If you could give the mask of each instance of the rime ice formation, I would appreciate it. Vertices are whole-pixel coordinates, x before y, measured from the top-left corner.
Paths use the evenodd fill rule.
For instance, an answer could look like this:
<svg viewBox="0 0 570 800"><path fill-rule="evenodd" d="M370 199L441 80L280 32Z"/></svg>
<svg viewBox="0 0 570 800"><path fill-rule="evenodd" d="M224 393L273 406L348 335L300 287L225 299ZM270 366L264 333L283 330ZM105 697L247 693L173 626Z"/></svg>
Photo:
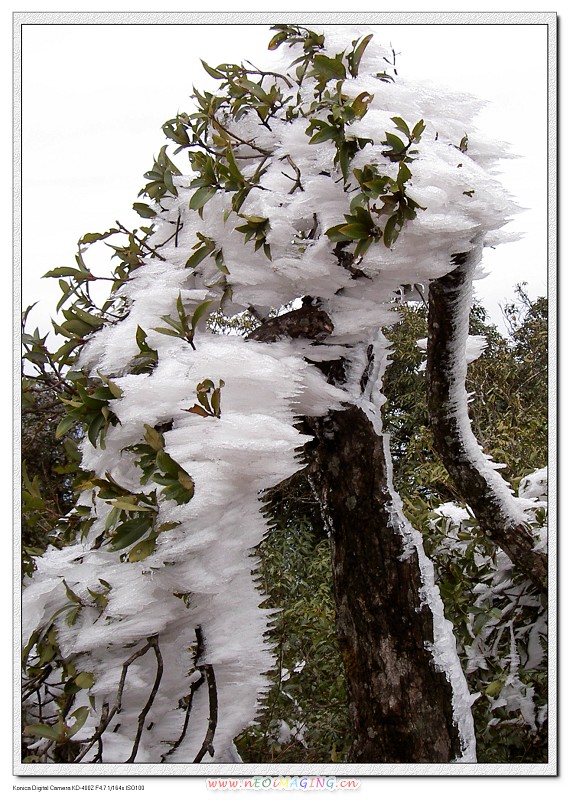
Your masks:
<svg viewBox="0 0 570 800"><path fill-rule="evenodd" d="M24 638L54 622L62 654L95 680L77 699L92 710L76 738L86 743L118 700L118 689L125 674L120 712L91 746L83 745L79 759L109 762L192 762L208 737L214 711L206 688L190 690L212 666L217 696L217 725L202 760L235 761L232 740L254 718L273 659L263 638L271 622L252 577L257 563L251 553L266 533L258 495L300 469L299 450L306 440L294 426L300 415L318 416L345 403L360 404L380 431L381 381L390 348L380 329L396 320L393 300L402 284L423 284L448 272L453 254L472 250L477 261L487 235L496 236L514 209L491 170L502 149L477 134L473 119L480 106L474 99L382 77L390 53L373 39L363 52L355 78L347 70L346 54L367 32L324 27L325 45L317 54L345 67L339 103L352 107L341 128L353 149L339 157L338 141L325 135L331 111L318 101L317 77L307 74L300 86L292 62L303 55L302 46L282 47L270 57L268 71L286 78L248 76L268 90L273 82L289 100L263 125L256 111L233 116L226 105L204 140L231 172L241 175L250 189L237 209L231 181L219 175L206 203L197 203L196 171L172 176L174 189L154 204L154 230L148 241L149 255L120 288L129 314L96 332L84 346L79 365L93 376L110 377L119 391L108 406L120 423L108 426L104 449L85 442L82 466L100 480L111 478L133 496L141 490L141 466L131 447L144 445L147 427L163 430L164 450L194 482L194 494L189 503L160 498L155 526L162 529L151 552L140 560L124 560L130 547L114 550L106 546L113 503L91 484L79 499L94 520L86 537L71 546L45 552L23 594ZM262 316L306 296L316 297L335 327L325 341L294 340L268 344L208 333L202 320L191 339L165 334L165 317L176 320L181 305L188 320L205 300L217 308L224 293L224 311L231 315L252 307ZM351 272L329 234L367 205L382 205L362 177L367 169L370 181L390 181L416 203L417 213L401 223L400 236L387 244L377 232ZM402 521L402 534L420 555L425 597L435 618L434 658L452 683L465 760L475 760L469 694L456 656L454 638L418 534ZM395 118L410 126L425 124L410 150L409 177L401 158L387 156L395 136L407 141ZM204 380L221 387L221 414L189 413ZM342 389L329 385L314 363L345 357L348 379ZM138 328L145 330L147 346L158 354L152 373L132 374L129 366L139 353ZM374 370L364 391L359 383L369 344L374 348ZM190 269L186 263L205 241L212 250ZM140 716L160 672L159 685L141 730ZM72 624L58 611L74 602L80 608ZM385 227L396 200L381 213L376 206L378 226ZM142 489L160 493L162 486L152 475ZM325 82L322 91L336 97L338 78ZM284 108L296 105L305 111L287 117ZM308 132L311 117L321 122ZM396 496L393 513L402 514ZM193 706L185 729L190 696ZM347 238L345 248L361 240Z"/></svg>

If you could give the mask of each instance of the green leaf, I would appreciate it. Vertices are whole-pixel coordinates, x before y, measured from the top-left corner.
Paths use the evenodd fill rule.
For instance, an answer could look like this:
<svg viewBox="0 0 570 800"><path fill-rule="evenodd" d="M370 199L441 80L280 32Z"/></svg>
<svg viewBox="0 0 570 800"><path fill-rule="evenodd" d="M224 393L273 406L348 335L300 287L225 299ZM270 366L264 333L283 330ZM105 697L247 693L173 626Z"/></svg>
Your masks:
<svg viewBox="0 0 570 800"><path fill-rule="evenodd" d="M156 212L151 207L144 203L138 202L133 204L133 210L137 212L141 217L146 218L152 218L156 216Z"/></svg>
<svg viewBox="0 0 570 800"><path fill-rule="evenodd" d="M355 223L352 223L341 226L340 232L346 236L351 240L367 239L372 235L370 229L363 224Z"/></svg>
<svg viewBox="0 0 570 800"><path fill-rule="evenodd" d="M325 235L327 235L332 242L340 242L351 241L352 238L341 232L342 228L345 227L344 222L343 224L337 225L330 228L325 231Z"/></svg>
<svg viewBox="0 0 570 800"><path fill-rule="evenodd" d="M94 447L97 447L97 439L102 432L106 423L105 416L101 413L96 415L91 421L88 427L87 432L88 439ZM103 436L100 443L103 448Z"/></svg>
<svg viewBox="0 0 570 800"><path fill-rule="evenodd" d="M211 405L212 409L216 417L220 417L221 399L221 393L219 388L217 388L212 392Z"/></svg>
<svg viewBox="0 0 570 800"><path fill-rule="evenodd" d="M82 601L80 597L70 588L65 580L62 581L65 587L66 593L67 598L74 603L82 605Z"/></svg>
<svg viewBox="0 0 570 800"><path fill-rule="evenodd" d="M82 271L69 267L63 266L54 269L47 272L43 277L48 278L71 277L76 276L82 274Z"/></svg>
<svg viewBox="0 0 570 800"><path fill-rule="evenodd" d="M411 137L413 141L418 142L420 139L426 126L422 118L415 126L414 126Z"/></svg>
<svg viewBox="0 0 570 800"><path fill-rule="evenodd" d="M122 397L123 394L122 391L115 382L97 370L97 373L99 377L108 388L110 391L113 397L117 399Z"/></svg>
<svg viewBox="0 0 570 800"><path fill-rule="evenodd" d="M238 85L245 88L259 100L266 103L269 99L267 94L260 84L249 80L245 78L240 78L236 85Z"/></svg>
<svg viewBox="0 0 570 800"><path fill-rule="evenodd" d="M392 133L386 132L386 140L382 144L388 144L395 151L399 153L405 150L405 145L403 141L399 137Z"/></svg>
<svg viewBox="0 0 570 800"><path fill-rule="evenodd" d="M133 544L151 529L151 524L147 517L142 517L129 520L123 523L116 529L115 534L112 538L109 548L112 551L117 551L125 548Z"/></svg>
<svg viewBox="0 0 570 800"><path fill-rule="evenodd" d="M93 326L76 318L68 319L62 326L58 326L59 328L58 332L68 337L73 336L80 338L86 336L94 330Z"/></svg>
<svg viewBox="0 0 570 800"><path fill-rule="evenodd" d="M156 539L151 537L140 542L129 552L127 560L132 563L144 560L146 558L154 552L156 545Z"/></svg>
<svg viewBox="0 0 570 800"><path fill-rule="evenodd" d="M217 80L224 79L224 74L218 70L209 66L202 58L200 60L205 71L212 77Z"/></svg>
<svg viewBox="0 0 570 800"><path fill-rule="evenodd" d="M166 328L160 327L154 328L155 331L165 335L176 337L180 337L184 338L184 333L178 326L175 328Z"/></svg>
<svg viewBox="0 0 570 800"><path fill-rule="evenodd" d="M194 269L206 258L213 252L215 246L212 242L212 246L208 245L201 246L193 255L191 255L188 259L185 266L190 269Z"/></svg>
<svg viewBox="0 0 570 800"><path fill-rule="evenodd" d="M161 471L168 475L176 477L180 468L179 464L164 450L159 450L156 455L156 464Z"/></svg>
<svg viewBox="0 0 570 800"><path fill-rule="evenodd" d="M89 714L89 708L86 706L79 708L73 712L72 712L71 716L75 718L75 723L69 727L66 733L68 737L72 736L80 730L84 725L86 721Z"/></svg>
<svg viewBox="0 0 570 800"><path fill-rule="evenodd" d="M215 302L212 300L206 300L199 304L194 311L192 315L191 323L193 331L196 328L199 322L208 312L211 306Z"/></svg>
<svg viewBox="0 0 570 800"><path fill-rule="evenodd" d="M391 118L395 125L397 129L404 133L409 138L411 138L410 134L410 130L408 124L400 117L395 116Z"/></svg>
<svg viewBox="0 0 570 800"><path fill-rule="evenodd" d="M281 44L287 40L287 31L281 31L276 34L273 37L270 41L268 45L268 50L276 50Z"/></svg>
<svg viewBox="0 0 570 800"><path fill-rule="evenodd" d="M183 301L182 302L181 292L179 292L176 303L177 313L178 311L179 319L181 324L184 329L186 328L187 317Z"/></svg>
<svg viewBox="0 0 570 800"><path fill-rule="evenodd" d="M181 486L189 493L193 496L195 484L192 478L184 471L180 470L178 473L178 481Z"/></svg>
<svg viewBox="0 0 570 800"><path fill-rule="evenodd" d="M212 186L203 186L194 193L190 199L189 204L189 209L198 210L202 209L209 200L216 194L217 188Z"/></svg>
<svg viewBox="0 0 570 800"><path fill-rule="evenodd" d="M367 239L363 239L358 242L355 248L354 254L355 258L362 257L372 245L373 241L372 237Z"/></svg>
<svg viewBox="0 0 570 800"><path fill-rule="evenodd" d="M55 436L56 439L61 439L67 432L73 428L78 424L78 420L74 417L68 415L63 418L58 425L56 429Z"/></svg>
<svg viewBox="0 0 570 800"><path fill-rule="evenodd" d="M309 144L316 144L335 139L339 134L339 130L332 126L323 126L313 135L309 141Z"/></svg>
<svg viewBox="0 0 570 800"><path fill-rule="evenodd" d="M221 249L214 254L215 262L217 269L225 275L229 275L230 272L223 259L223 255Z"/></svg>
<svg viewBox="0 0 570 800"><path fill-rule="evenodd" d="M111 505L116 508L122 510L139 512L152 511L152 509L148 509L143 507L128 499L124 498L118 498L112 501Z"/></svg>
<svg viewBox="0 0 570 800"><path fill-rule="evenodd" d="M399 164L397 183L401 189L405 183L412 178L412 174L410 170L402 160Z"/></svg>
<svg viewBox="0 0 570 800"><path fill-rule="evenodd" d="M101 327L104 323L101 317L94 315L75 305L70 311L63 311L65 317L68 313L73 315L86 324L93 327Z"/></svg>
<svg viewBox="0 0 570 800"><path fill-rule="evenodd" d="M113 507L106 517L105 522L104 530L107 532L111 530L116 526L120 519L121 513L119 508Z"/></svg>
<svg viewBox="0 0 570 800"><path fill-rule="evenodd" d="M38 738L45 738L54 741L59 741L62 735L49 725L43 724L33 724L25 727L23 732L25 736L32 736Z"/></svg>
<svg viewBox="0 0 570 800"><path fill-rule="evenodd" d="M399 236L399 231L397 227L399 220L397 214L393 214L387 221L384 230L383 238L385 246L389 249Z"/></svg>
<svg viewBox="0 0 570 800"><path fill-rule="evenodd" d="M168 168L164 172L164 182L167 189L172 195L177 196L178 192L176 187L173 182L172 173Z"/></svg>
<svg viewBox="0 0 570 800"><path fill-rule="evenodd" d="M485 688L484 693L490 697L494 697L499 694L502 689L504 685L504 680L498 679L493 681Z"/></svg>
<svg viewBox="0 0 570 800"><path fill-rule="evenodd" d="M159 432L153 427L147 424L144 424L145 432L144 439L150 446L153 450L158 451L164 448L165 443L163 435Z"/></svg>
<svg viewBox="0 0 570 800"><path fill-rule="evenodd" d="M350 60L351 66L351 73L353 77L357 77L361 60L366 48L373 37L373 34L369 34L361 40L354 51Z"/></svg>
<svg viewBox="0 0 570 800"><path fill-rule="evenodd" d="M346 78L346 70L344 64L338 59L334 59L318 53L314 58L313 63L315 73L317 73L318 77L326 80L327 81L331 79L340 79L342 80Z"/></svg>
<svg viewBox="0 0 570 800"><path fill-rule="evenodd" d="M111 228L110 230L104 233L88 233L84 234L78 242L79 245L90 244L103 240L110 237L119 232L119 229L115 228Z"/></svg>
<svg viewBox="0 0 570 800"><path fill-rule="evenodd" d="M353 102L352 107L357 116L361 118L364 116L368 109L368 107L374 96L367 92L363 92L357 96Z"/></svg>

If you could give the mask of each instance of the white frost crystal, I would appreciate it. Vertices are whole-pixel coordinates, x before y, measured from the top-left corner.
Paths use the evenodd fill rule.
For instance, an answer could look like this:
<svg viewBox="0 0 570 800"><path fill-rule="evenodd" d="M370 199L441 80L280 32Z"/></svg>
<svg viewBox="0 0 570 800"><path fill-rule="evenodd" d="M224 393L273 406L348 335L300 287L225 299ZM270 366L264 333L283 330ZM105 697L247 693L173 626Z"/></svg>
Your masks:
<svg viewBox="0 0 570 800"><path fill-rule="evenodd" d="M206 687L195 693L188 732L180 739L191 689L206 664L214 668L218 714L213 749L203 760L235 760L232 739L253 720L273 661L264 638L271 618L251 577L257 563L251 552L267 532L260 510L260 493L300 470L299 450L306 440L294 426L302 414L320 415L347 402L361 405L379 427L381 367L366 396L361 396L359 368L368 342L375 342L375 365L386 364L390 350L379 330L394 321L393 301L402 284L423 285L449 271L452 254L473 249L475 241L503 226L513 209L488 167L501 153L478 135L472 119L479 106L468 97L451 96L398 79L393 84L375 78L389 53L373 40L362 56L359 76L343 81L343 94L367 99L366 112L346 126L346 136L372 139L355 154L344 186L332 139L311 145L307 116L275 117L264 127L254 112L228 122L243 175L255 182L254 171L264 161L258 187L251 188L238 214L232 207L233 191L218 190L198 213L188 207L197 190L185 176L175 177L177 189L155 205L155 230L148 243L161 257L150 254L121 288L130 310L124 318L94 334L82 350L81 367L112 378L120 394L108 406L121 422L107 429L105 449L84 444L83 467L101 480L108 476L134 495L141 491L141 471L130 448L144 442L145 426L164 428L164 450L194 480L195 492L189 503L162 500L155 525L164 527L151 554L137 562L120 559L129 549L113 551L101 543L112 504L89 489L82 498L94 520L87 537L70 547L47 550L23 592L24 642L33 631L54 621L62 653L95 679L89 691L92 714L77 738L92 736L106 706L112 710L126 662L156 636L163 670L158 693L146 718L135 761L193 761L207 735L210 709ZM385 156L387 132L399 136L393 117L404 119L412 127L425 120L405 189L423 209L406 222L397 241L389 248L378 239L356 263L362 275L357 278L341 264L325 231L345 222L351 200L359 191L352 170L369 166L396 180L400 167ZM164 334L165 316L176 320L180 302L188 318L207 299L217 308L226 286L232 286L224 307L227 313L283 308L305 295L317 298L335 326L325 345L297 341L267 344L206 332L203 319L192 340ZM452 683L465 760L475 760L470 701L455 652L454 638L418 534L405 532L420 556L425 597L434 614L434 657ZM129 663L120 712L103 735L102 760L122 763L130 757L139 719L157 675L158 652L151 648ZM198 384L208 379L221 388L221 414L203 417L191 412ZM345 356L349 380L343 390L331 387L310 360L335 359ZM152 374L131 374L129 365L139 352L137 329L141 327L159 360ZM366 34L325 27L327 54L330 59ZM185 265L200 243L199 234L223 252L224 272L210 255L191 270ZM266 219L268 254L237 229L248 220ZM267 68L282 73L301 51L283 47ZM67 585L82 605L72 625L58 612L68 602ZM300 90L303 101L314 100L315 79L307 76ZM468 151L459 151L464 130L470 130ZM203 637L203 651L196 656L197 629ZM152 477L142 489L162 491ZM94 593L104 595L105 603L94 604ZM322 109L317 116L325 125L329 114ZM301 186L292 191L298 170Z"/></svg>

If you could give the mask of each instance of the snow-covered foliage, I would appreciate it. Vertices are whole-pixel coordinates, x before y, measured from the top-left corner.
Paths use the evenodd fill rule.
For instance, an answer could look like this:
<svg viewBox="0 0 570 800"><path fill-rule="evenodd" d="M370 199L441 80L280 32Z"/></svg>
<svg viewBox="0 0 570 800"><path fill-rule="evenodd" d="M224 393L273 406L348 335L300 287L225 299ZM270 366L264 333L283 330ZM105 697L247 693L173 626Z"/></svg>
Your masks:
<svg viewBox="0 0 570 800"><path fill-rule="evenodd" d="M54 748L69 747L71 761L234 761L233 739L255 716L272 658L263 638L271 619L251 578L255 565L251 552L265 534L259 494L300 469L299 450L306 440L294 425L302 415L320 416L344 403L360 404L380 431L381 374L388 357L388 345L380 330L395 321L394 300L403 284L422 285L449 272L453 254L482 250L487 234L495 241L513 208L491 170L502 149L478 135L473 123L480 102L404 81L393 70L392 53L361 30L330 27L318 32L278 25L267 71L247 64L206 67L220 91L194 95L195 107L165 124L167 138L190 156L187 175L162 148L143 190L150 202L135 204L149 225L120 252L130 266L118 275L112 300L99 315L76 301L59 330L68 340L61 357L72 361L78 392L67 402L71 414L59 433L80 422L87 428L82 467L88 474L72 519L82 521L75 544L42 555L23 595L23 630L31 665L37 670L48 664L68 689L64 700L29 692L26 711L38 758L53 758ZM260 319L303 298L324 309L333 327L318 338L264 342L213 334L206 326L207 315L221 308L229 316L250 310ZM429 562L422 555L425 595L440 623L433 654L452 678L466 759L474 758L469 694L456 660L453 636L444 616ZM339 389L328 384L317 364L344 357L348 381ZM361 379L369 345L375 352L375 373L363 391ZM81 258L77 275L58 273L85 287L88 271ZM496 696L512 704L513 683L506 681ZM420 552L422 540L402 524L403 533ZM85 236L82 247L111 236L112 232ZM538 658L541 631L536 629L531 657ZM476 666L488 653L473 650L472 664ZM512 652L508 676L518 671Z"/></svg>
<svg viewBox="0 0 570 800"><path fill-rule="evenodd" d="M531 582L519 573L503 551L489 546L467 509L449 501L434 510L429 537L434 545L429 554L436 565L437 577L450 607L455 607L462 615L461 621L454 619L458 649L477 712L484 721L478 728L486 728L495 748L508 747L510 740L521 749L526 736L527 746L540 746L544 739L539 733L547 721L546 671L547 657L547 611ZM530 518L537 551L546 548L546 503L547 469L543 468L523 478L520 483L519 494ZM448 581L445 576L451 571L452 578ZM447 583L452 594L447 594Z"/></svg>

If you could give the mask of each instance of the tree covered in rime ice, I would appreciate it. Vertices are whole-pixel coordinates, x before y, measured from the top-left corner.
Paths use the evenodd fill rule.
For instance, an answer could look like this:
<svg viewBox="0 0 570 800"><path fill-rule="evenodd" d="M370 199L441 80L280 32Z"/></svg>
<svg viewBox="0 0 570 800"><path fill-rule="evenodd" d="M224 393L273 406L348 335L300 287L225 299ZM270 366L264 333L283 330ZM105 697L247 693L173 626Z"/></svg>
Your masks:
<svg viewBox="0 0 570 800"><path fill-rule="evenodd" d="M75 266L51 270L62 286L63 322L54 326L65 342L52 356L38 336L27 354L44 375L49 372L67 410L57 436L84 434L78 502L60 523L61 544L49 547L25 581L23 598L24 716L27 761L182 763L239 761L233 739L253 720L263 702L273 657L267 635L273 620L256 585L254 549L266 535L264 494L305 467L330 538L338 639L346 676L353 743L349 758L363 763L476 761L470 696L422 537L406 519L392 483L388 441L382 431L382 376L391 354L384 330L398 319L398 301L414 293L430 301L427 367L429 414L444 463L485 533L538 591L546 591L546 562L540 538L531 528L533 501L515 496L479 447L470 429L464 381L471 288L485 246L497 244L514 208L492 172L504 149L478 135L473 123L479 102L402 80L396 73L393 55L362 29L274 27L269 65L204 65L217 90L193 94L193 106L162 126L169 143L161 148L135 207L144 221L139 231L117 227L81 238ZM109 298L97 307L89 290L95 279L83 257L94 242L110 244L117 259ZM248 336L211 324L219 312L250 324Z"/></svg>

